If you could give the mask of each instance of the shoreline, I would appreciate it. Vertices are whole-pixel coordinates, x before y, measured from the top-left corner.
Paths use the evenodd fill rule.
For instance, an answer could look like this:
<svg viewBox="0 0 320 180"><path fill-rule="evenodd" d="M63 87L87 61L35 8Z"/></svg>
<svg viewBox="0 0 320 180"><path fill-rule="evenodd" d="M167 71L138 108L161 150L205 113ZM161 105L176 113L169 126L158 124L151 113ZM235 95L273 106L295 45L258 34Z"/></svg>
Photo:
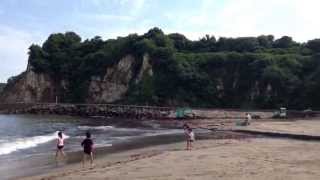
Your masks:
<svg viewBox="0 0 320 180"><path fill-rule="evenodd" d="M53 179L68 176L76 177L85 172L89 172L93 174L96 169L101 169L117 167L121 168L125 168L123 164L130 164L145 159L152 159L170 153L179 152L186 153L190 151L184 151L185 145L185 138L184 134L167 134L161 135L142 137L115 144L111 147L101 147L96 149L95 168L81 168L80 162L82 155L82 151L68 153L68 159L66 163L56 168L48 167L27 174L11 177L11 179ZM193 126L202 130L206 129L207 133L196 133L196 151L201 150L205 151L209 148L214 151L213 147L222 146L222 153L230 151L226 145L233 144L230 146L242 147L240 150L246 153L255 149L256 147L251 148L249 142L255 142L258 147L267 145L266 143L277 146L283 142L290 142L306 144L314 144L317 148L317 142L312 141L308 142L278 137L272 138L255 134L249 134L245 132L237 132L228 128L222 129L212 128L218 124L227 127L233 122L229 120L218 121L214 120L192 120L190 121L161 121L162 126L169 128L180 127L181 123L187 122ZM313 134L317 135L318 129L320 125L319 121L310 120L292 121L270 121L258 120L246 127L236 127L237 129L267 131L280 131L277 133L289 132L294 133ZM171 165L179 166L174 160ZM108 175L107 174L102 174L103 177ZM12 171L7 174L13 173L17 173ZM175 156L180 157L179 153ZM288 148L283 150L287 152ZM293 161L292 158L287 161ZM100 176L95 179L101 179ZM121 179L122 175L117 178ZM262 148L261 152L265 152ZM211 154L211 152L203 152ZM293 148L297 148L295 145ZM190 153L194 153L192 150ZM241 157L243 154L239 154ZM313 153L311 156L315 156ZM229 159L231 162L233 159ZM304 151L298 153L303 153Z"/></svg>
<svg viewBox="0 0 320 180"><path fill-rule="evenodd" d="M29 180L40 179L44 180L61 179L113 179L117 180L142 179L163 180L186 179L207 180L211 179L234 180L242 180L291 179L295 180L306 179L317 179L320 174L318 170L320 163L316 155L320 149L320 144L313 142L308 142L296 140L267 138L250 138L246 139L220 139L216 140L210 139L196 141L194 149L190 151L184 150L185 144L181 142L170 144L153 146L146 148L142 148L106 156L97 160L94 167L81 168L81 164L75 164L66 168L53 171L45 174L20 178L23 180Z"/></svg>
<svg viewBox="0 0 320 180"><path fill-rule="evenodd" d="M170 144L179 142L184 141L184 136L179 134L170 134L166 135L158 135L147 137L149 136L143 137L137 137L139 138L125 140L125 141L112 144L112 146L98 147L94 149L95 162L99 161L99 159L104 158L111 155L111 156L127 152L128 151L133 151L154 146ZM42 167L35 169L30 172L25 172L21 175L9 177L9 179L24 178L24 177L35 176L44 174L63 169L67 169L73 166L80 165L82 157L83 152L81 151L64 152L67 154L67 159L60 161L58 168L55 166L54 153L47 159L35 160L31 162L34 163L46 161L49 165L46 167Z"/></svg>
<svg viewBox="0 0 320 180"><path fill-rule="evenodd" d="M121 143L114 144L112 147L100 147L95 150L95 159L94 164L99 166L103 165L117 162L128 161L128 158L131 159L139 158L172 150L179 150L182 146L184 149L185 143L185 136L182 134L171 134L167 135L161 135L149 137L143 137L131 142ZM53 167L52 169L44 168L39 171L35 171L31 174L13 177L11 178L18 179L28 179L32 177L37 177L44 176L47 174L53 174L57 173L76 169L81 168L82 150L77 152L72 152L67 154L68 158L66 164L59 167ZM197 141L215 140L228 139L243 139L256 137L251 135L244 135L243 133L225 132L208 132L204 133L197 133Z"/></svg>

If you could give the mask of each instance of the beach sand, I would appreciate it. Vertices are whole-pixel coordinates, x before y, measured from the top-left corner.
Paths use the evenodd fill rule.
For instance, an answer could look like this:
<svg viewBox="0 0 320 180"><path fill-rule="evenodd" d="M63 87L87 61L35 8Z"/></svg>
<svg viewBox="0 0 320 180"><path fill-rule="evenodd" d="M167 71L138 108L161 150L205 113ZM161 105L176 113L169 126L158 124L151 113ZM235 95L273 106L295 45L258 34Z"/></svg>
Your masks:
<svg viewBox="0 0 320 180"><path fill-rule="evenodd" d="M270 132L276 132L292 134L308 135L315 136L320 136L320 123L319 119L297 119L295 120L285 120L269 121L263 122L265 121L254 121L249 125L251 126L237 127L233 127L233 129L243 129L255 131Z"/></svg>
<svg viewBox="0 0 320 180"><path fill-rule="evenodd" d="M185 150L185 142L172 142L169 144L155 144L151 146L139 146L126 151L118 152L101 156L96 160L93 168L88 167L82 168L80 163L76 163L52 170L51 172L35 176L20 178L25 180L44 179L75 179L79 180L96 179L125 180L139 179L148 180L210 180L214 179L231 180L277 180L288 179L292 180L311 179L319 179L320 175L319 167L320 167L320 141L306 141L282 138L273 138L259 137L226 131L216 131L215 132L198 136L198 140L194 143L194 149L190 151ZM268 120L264 120L254 121L251 126L241 127L233 127L247 130L275 132L320 136L320 122L315 119L310 120L298 120L292 121L282 120L278 121ZM198 127L209 128L216 123L220 124L220 122L215 120L207 120L193 123ZM145 145L156 140L151 138L150 142L142 141ZM235 122L226 122L231 125ZM166 137L161 138L166 141Z"/></svg>
<svg viewBox="0 0 320 180"><path fill-rule="evenodd" d="M238 139L206 140L196 141L194 150L188 151L184 150L185 143L178 143L162 146L156 146L134 150L105 157L98 160L94 168L81 168L80 164L76 164L63 169L57 170L48 174L24 178L22 178L28 180L39 179L99 179L122 180L144 179L149 180L181 180L193 179L210 180L214 179L233 180L251 179L259 180L288 179L292 180L311 179L319 179L320 175L319 166L320 168L320 143L318 142L283 139L255 138L249 139Z"/></svg>

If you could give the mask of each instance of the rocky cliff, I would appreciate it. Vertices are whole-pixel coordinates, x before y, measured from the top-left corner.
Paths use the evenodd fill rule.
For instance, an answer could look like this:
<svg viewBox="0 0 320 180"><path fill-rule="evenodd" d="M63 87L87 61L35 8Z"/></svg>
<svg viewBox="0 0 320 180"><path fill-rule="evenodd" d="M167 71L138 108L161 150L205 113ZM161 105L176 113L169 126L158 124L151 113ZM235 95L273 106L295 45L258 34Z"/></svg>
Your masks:
<svg viewBox="0 0 320 180"><path fill-rule="evenodd" d="M164 34L159 28L153 28L143 35L131 34L125 37L104 40L97 36L91 39L82 40L80 36L73 32L51 34L42 45L31 45L29 49L28 66L27 70L20 75L9 80L0 98L0 102L56 102L56 96L59 102L72 103L125 103L137 105L183 106L233 108L272 108L285 106L291 108L320 107L320 96L318 92L320 88L320 56L318 50L314 48L314 44L320 44L318 40L310 41L309 45L296 43L287 37L274 40L272 36L268 36L233 38L221 38L217 40L213 37L207 36L197 41L192 41L180 34Z"/></svg>
<svg viewBox="0 0 320 180"><path fill-rule="evenodd" d="M4 89L1 95L1 101L6 103L27 102L25 103L42 102L50 102L54 101L54 93L55 89L54 84L51 78L46 74L38 74L33 71L34 70L29 69L28 70L24 72L17 77L14 82L8 83L6 87Z"/></svg>
<svg viewBox="0 0 320 180"><path fill-rule="evenodd" d="M114 102L120 100L125 95L128 90L131 81L135 83L139 83L142 78L144 72L149 71L147 72L152 72L150 63L149 62L149 55L144 55L142 64L139 68L138 76L134 80L134 69L135 57L131 55L127 55L120 60L118 64L117 64L112 67L108 67L105 74L103 78L97 77L92 77L90 83L88 92L89 96L87 98L87 102L94 103L109 103Z"/></svg>
<svg viewBox="0 0 320 180"><path fill-rule="evenodd" d="M122 99L127 92L131 83L137 84L141 81L143 74L147 73L152 76L152 68L149 62L149 55L145 54L141 62L137 68L137 61L135 57L131 55L127 55L120 59L117 64L110 67L106 67L106 72L103 77L97 76L93 76L89 78L90 80L89 85L87 88L87 97L85 97L87 103L111 103ZM68 80L64 79L57 81L51 75L44 73L36 73L28 64L27 70L12 80L4 89L0 97L1 101L5 103L10 103L23 102L27 103L46 102L54 102L57 100L63 102L62 96L68 92ZM138 68L138 72L134 71Z"/></svg>

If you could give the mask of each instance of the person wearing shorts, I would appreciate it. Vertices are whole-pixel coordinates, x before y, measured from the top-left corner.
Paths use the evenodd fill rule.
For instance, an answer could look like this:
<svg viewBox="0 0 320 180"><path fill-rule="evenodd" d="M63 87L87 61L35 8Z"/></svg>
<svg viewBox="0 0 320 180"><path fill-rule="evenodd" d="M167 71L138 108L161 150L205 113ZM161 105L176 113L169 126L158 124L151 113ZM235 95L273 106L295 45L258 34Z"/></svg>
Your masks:
<svg viewBox="0 0 320 180"><path fill-rule="evenodd" d="M89 157L90 159L90 163L92 167L93 163L93 141L92 141L90 132L86 132L86 138L82 141L81 145L83 148L83 153L84 151L82 162L82 166L84 167L86 159Z"/></svg>
<svg viewBox="0 0 320 180"><path fill-rule="evenodd" d="M195 135L191 127L187 124L185 124L184 127L185 132L187 139L187 145L186 150L191 150L192 148L192 142L196 141L195 140Z"/></svg>
<svg viewBox="0 0 320 180"><path fill-rule="evenodd" d="M61 131L58 132L57 146L55 158L56 159L56 163L58 164L58 160L59 156L65 157L66 156L63 150L64 146L64 139L63 135Z"/></svg>

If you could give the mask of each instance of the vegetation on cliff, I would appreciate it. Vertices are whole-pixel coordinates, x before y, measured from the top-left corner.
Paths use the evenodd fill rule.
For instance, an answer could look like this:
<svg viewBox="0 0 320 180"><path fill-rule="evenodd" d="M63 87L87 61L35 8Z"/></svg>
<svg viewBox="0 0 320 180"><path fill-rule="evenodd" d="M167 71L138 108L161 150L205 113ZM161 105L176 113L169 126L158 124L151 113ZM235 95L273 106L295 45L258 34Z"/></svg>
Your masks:
<svg viewBox="0 0 320 180"><path fill-rule="evenodd" d="M320 89L320 39L311 40L306 43L295 42L291 37L285 36L275 40L272 35L253 37L227 38L223 37L218 39L208 35L196 41L189 40L184 35L176 33L166 35L158 28L153 28L143 35L131 34L125 37L120 37L116 39L102 40L99 36L82 41L75 32L60 33L50 35L43 45L31 45L29 53L29 65L36 73L47 73L58 82L66 79L69 83L67 89L64 93L64 102L84 102L88 93L88 85L92 76L103 76L107 68L115 64L123 57L129 54L134 56L136 60L135 65L137 75L142 62L143 55L149 54L154 75L145 75L139 83L131 83L129 90L122 102L138 104L169 105L184 105L208 107L245 107L270 108L285 106L293 108L320 107L320 97L317 93Z"/></svg>
<svg viewBox="0 0 320 180"><path fill-rule="evenodd" d="M0 95L6 85L5 83L0 83Z"/></svg>

